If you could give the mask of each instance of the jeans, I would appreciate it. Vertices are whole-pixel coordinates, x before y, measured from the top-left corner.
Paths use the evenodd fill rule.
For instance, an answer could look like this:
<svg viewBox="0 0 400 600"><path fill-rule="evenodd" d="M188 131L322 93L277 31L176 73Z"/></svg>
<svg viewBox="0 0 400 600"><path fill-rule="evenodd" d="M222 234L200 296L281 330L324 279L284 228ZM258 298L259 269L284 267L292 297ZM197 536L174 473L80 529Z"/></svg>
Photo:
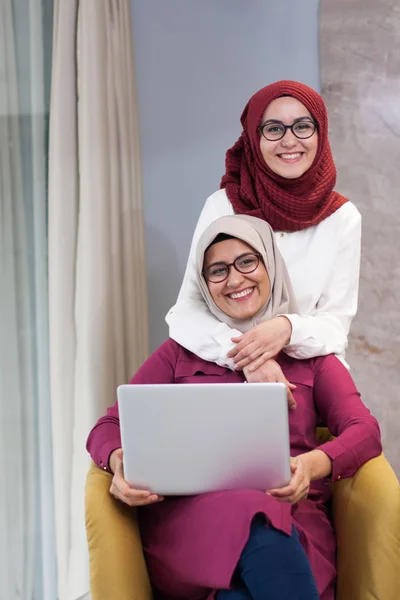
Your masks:
<svg viewBox="0 0 400 600"><path fill-rule="evenodd" d="M320 600L310 566L305 552L300 543L298 534L293 526L291 537L265 524L264 520L257 519L252 522L249 539L244 548L236 570L240 579L237 589L217 591L217 600Z"/></svg>

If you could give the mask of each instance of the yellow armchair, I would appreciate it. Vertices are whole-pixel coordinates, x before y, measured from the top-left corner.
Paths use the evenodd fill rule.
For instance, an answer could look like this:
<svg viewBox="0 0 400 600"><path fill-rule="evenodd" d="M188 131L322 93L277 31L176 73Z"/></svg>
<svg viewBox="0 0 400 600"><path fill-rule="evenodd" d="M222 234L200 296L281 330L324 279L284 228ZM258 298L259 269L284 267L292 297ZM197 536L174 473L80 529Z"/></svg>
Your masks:
<svg viewBox="0 0 400 600"><path fill-rule="evenodd" d="M397 478L385 457L381 455L365 464L354 477L333 484L333 508L338 550L338 576L336 600L400 600L400 487ZM112 476L93 464L88 474L86 486L86 524L90 562L91 600L152 600L152 594L143 554L135 510L125 506L110 495L109 490Z"/></svg>

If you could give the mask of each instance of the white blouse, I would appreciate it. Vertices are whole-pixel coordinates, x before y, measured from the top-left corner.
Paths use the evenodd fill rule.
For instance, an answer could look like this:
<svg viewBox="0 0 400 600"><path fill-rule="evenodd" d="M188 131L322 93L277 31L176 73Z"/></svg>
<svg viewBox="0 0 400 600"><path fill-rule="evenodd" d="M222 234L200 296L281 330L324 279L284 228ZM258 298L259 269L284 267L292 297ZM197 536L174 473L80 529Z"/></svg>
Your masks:
<svg viewBox="0 0 400 600"><path fill-rule="evenodd" d="M334 213L319 224L297 232L276 232L276 241L288 268L299 309L299 314L285 315L292 323L292 336L284 351L291 357L302 359L334 353L345 363L345 353L350 326L357 309L359 278L361 234L361 214L351 202L347 202ZM171 308L166 317L171 338L205 360L233 368L233 361L227 358L227 354L234 345L231 338L240 333L217 320L208 310L197 287L195 266L196 246L202 232L217 218L235 213L224 189L216 192L207 199L195 229L183 283L175 306Z"/></svg>

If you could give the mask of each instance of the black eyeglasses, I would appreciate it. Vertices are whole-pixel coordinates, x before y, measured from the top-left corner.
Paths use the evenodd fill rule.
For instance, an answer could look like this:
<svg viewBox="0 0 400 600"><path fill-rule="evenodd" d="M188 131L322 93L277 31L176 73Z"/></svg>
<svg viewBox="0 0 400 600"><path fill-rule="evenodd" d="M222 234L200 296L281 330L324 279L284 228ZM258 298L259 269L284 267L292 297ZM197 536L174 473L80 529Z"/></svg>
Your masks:
<svg viewBox="0 0 400 600"><path fill-rule="evenodd" d="M297 139L308 139L314 134L318 127L317 123L311 120L300 120L296 121L291 125L286 125L279 121L270 120L257 128L266 140L273 141L278 141L284 137L289 128Z"/></svg>
<svg viewBox="0 0 400 600"><path fill-rule="evenodd" d="M243 274L248 274L256 270L260 261L260 255L255 253L246 253L237 257L232 263L218 262L211 265L202 271L202 273L206 280L215 283L220 283L227 279L229 275L232 266L239 272Z"/></svg>

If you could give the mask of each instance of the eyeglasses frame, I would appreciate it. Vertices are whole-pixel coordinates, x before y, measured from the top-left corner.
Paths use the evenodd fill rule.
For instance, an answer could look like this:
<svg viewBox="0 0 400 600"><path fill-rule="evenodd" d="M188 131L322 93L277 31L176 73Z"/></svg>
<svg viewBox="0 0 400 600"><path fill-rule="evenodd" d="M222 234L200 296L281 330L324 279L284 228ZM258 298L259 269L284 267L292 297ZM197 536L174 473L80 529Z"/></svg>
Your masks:
<svg viewBox="0 0 400 600"><path fill-rule="evenodd" d="M204 278L212 283L221 283L225 281L229 276L231 271L231 267L235 268L236 271L244 275L252 273L257 269L260 263L260 259L262 258L260 253L254 252L247 252L240 255L231 263L227 263L222 261L215 263L206 269L202 269L202 274ZM209 279L206 275L206 271L211 267L218 264L226 266L228 269L226 277L218 281L213 281ZM257 263L255 267L250 271L244 272L237 268L235 264L236 261L248 255L257 257Z"/></svg>
<svg viewBox="0 0 400 600"><path fill-rule="evenodd" d="M301 140L304 139L308 139L312 137L318 129L318 124L315 120L301 119L295 121L290 125L286 125L280 121L268 121L263 124L257 127L258 130L264 138L268 141L278 141L282 140L285 136L289 128L292 133L296 138ZM263 130L267 124L274 124L272 123L278 124L283 126L284 132L282 136L278 138L272 139L267 138ZM316 128L309 136L303 137L298 136L293 129L296 125L303 122L310 123Z"/></svg>

